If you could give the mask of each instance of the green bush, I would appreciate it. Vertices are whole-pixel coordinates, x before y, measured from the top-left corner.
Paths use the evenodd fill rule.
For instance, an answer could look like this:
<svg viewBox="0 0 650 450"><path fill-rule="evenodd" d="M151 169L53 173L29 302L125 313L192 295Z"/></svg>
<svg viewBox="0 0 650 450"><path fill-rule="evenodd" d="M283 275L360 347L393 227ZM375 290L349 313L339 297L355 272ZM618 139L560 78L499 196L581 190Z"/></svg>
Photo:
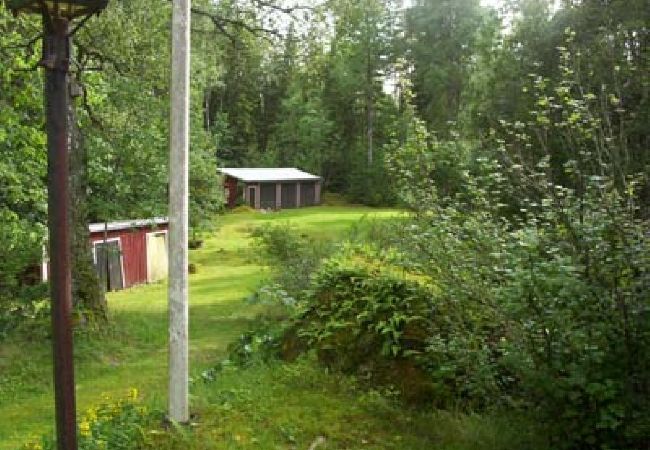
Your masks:
<svg viewBox="0 0 650 450"><path fill-rule="evenodd" d="M332 243L317 240L299 232L288 224L255 228L252 235L255 240L255 247L262 250L262 255L267 263L275 269L274 280L286 292L286 296L294 298L309 286L310 274L316 270L323 259L332 252Z"/></svg>
<svg viewBox="0 0 650 450"><path fill-rule="evenodd" d="M16 215L5 209L0 208L0 266L0 340L4 337L10 330L31 319L41 316L45 310L42 300L47 296L46 285L38 282L38 265L42 258L42 238L44 231L42 227L19 219ZM34 267L37 267L34 275Z"/></svg>
<svg viewBox="0 0 650 450"><path fill-rule="evenodd" d="M650 290L650 261L647 256L650 249L645 225L634 218L634 211L628 208L629 201L615 196L601 197L600 180L594 181L580 201L567 192L561 213L550 206L534 217L545 222L543 228L529 226L514 233L507 249L509 260L505 267L505 282L496 290L511 324L509 340L503 343L504 364L518 376L522 397L538 408L543 419L552 426L558 447L571 448L581 445L621 448L642 448L650 435L650 313L647 294Z"/></svg>
<svg viewBox="0 0 650 450"><path fill-rule="evenodd" d="M628 180L628 191L622 195L611 178L586 175L581 193L556 184L538 172L539 198L520 198L521 210L518 216L501 216L496 202L488 202L496 177L489 175L491 163L486 166L487 179L474 179L474 192L470 202L438 206L416 216L400 233L392 263L431 279L439 291L438 304L459 305L444 312L452 325L447 333L432 333L423 360L434 379L446 374L466 388L449 390L459 401L473 407L492 404L511 405L533 415L548 428L551 444L556 449L593 448L646 449L650 430L650 311L647 294L650 290L650 246L647 223L637 217L635 180ZM502 181L499 193L516 188ZM470 378L457 377L470 371ZM473 369L458 372L459 366ZM476 365L467 365L474 358Z"/></svg>
<svg viewBox="0 0 650 450"><path fill-rule="evenodd" d="M478 405L485 404L487 394L484 381L485 371L494 366L483 364L489 356L488 347L480 344L476 335L463 335L460 330L470 325L479 328L482 319L474 317L460 305L449 301L434 288L422 280L406 278L388 271L334 259L324 265L314 278L312 286L303 300L298 314L286 335L282 350L290 355L314 349L322 363L334 369L356 374L375 383L394 385L408 402L433 402L439 406L452 406L462 397L467 404Z"/></svg>
<svg viewBox="0 0 650 450"><path fill-rule="evenodd" d="M153 413L139 402L137 389L131 388L127 399L115 400L105 395L101 403L88 409L78 422L78 449L83 450L134 450L142 447L147 439L148 431L161 423L162 415L158 413ZM22 450L56 450L56 442L49 437L45 437L39 442L30 442L24 446Z"/></svg>

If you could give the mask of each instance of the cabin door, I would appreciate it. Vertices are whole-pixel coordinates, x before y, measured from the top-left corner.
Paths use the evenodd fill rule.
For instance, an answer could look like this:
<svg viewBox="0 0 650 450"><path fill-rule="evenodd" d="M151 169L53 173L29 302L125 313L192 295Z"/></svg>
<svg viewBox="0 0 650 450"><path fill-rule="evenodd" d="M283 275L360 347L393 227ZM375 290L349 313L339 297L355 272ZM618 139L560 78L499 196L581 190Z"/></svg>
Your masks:
<svg viewBox="0 0 650 450"><path fill-rule="evenodd" d="M256 208L256 188L254 187L248 187L248 202L250 207L254 209Z"/></svg>
<svg viewBox="0 0 650 450"><path fill-rule="evenodd" d="M122 257L118 241L109 241L107 242L97 242L95 245L95 266L99 278L100 284L105 291L114 291L123 289L124 285L122 273Z"/></svg>
<svg viewBox="0 0 650 450"><path fill-rule="evenodd" d="M148 273L147 282L155 282L166 278L168 274L168 262L167 239L167 234L163 232L151 233L147 235L147 265Z"/></svg>

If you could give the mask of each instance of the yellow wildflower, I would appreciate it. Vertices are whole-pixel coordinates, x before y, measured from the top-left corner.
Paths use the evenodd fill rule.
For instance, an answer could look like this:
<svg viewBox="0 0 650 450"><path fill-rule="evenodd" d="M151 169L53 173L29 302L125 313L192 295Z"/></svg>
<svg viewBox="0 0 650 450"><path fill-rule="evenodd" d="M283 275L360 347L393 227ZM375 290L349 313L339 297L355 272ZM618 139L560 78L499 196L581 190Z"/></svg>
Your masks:
<svg viewBox="0 0 650 450"><path fill-rule="evenodd" d="M111 415L114 416L118 415L121 410L122 406L122 402L120 401L116 402L109 405Z"/></svg>
<svg viewBox="0 0 650 450"><path fill-rule="evenodd" d="M137 400L138 396L138 392L137 388L133 388L129 389L129 396L128 394L129 399L133 400Z"/></svg>
<svg viewBox="0 0 650 450"><path fill-rule="evenodd" d="M86 418L88 422L95 422L97 419L98 418L97 413L97 408L91 408L86 411Z"/></svg>
<svg viewBox="0 0 650 450"><path fill-rule="evenodd" d="M84 420L79 424L79 430L81 435L84 436L90 436L90 424L88 421Z"/></svg>

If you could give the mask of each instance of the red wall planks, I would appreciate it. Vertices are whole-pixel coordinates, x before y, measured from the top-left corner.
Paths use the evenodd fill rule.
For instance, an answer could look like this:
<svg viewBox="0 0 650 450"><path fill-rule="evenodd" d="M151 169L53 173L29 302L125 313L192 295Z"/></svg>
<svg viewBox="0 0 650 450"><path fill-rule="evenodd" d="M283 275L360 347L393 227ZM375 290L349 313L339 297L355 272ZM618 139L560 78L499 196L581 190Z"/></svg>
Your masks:
<svg viewBox="0 0 650 450"><path fill-rule="evenodd" d="M147 259L146 234L154 232L163 232L168 229L168 225L160 225L154 228L150 227L142 227L111 231L106 234L106 239L109 240L119 238L121 247L124 278L124 287L127 288L137 284L147 283ZM92 243L104 241L104 232L91 233L90 239Z"/></svg>
<svg viewBox="0 0 650 450"><path fill-rule="evenodd" d="M237 190L238 182L234 177L227 176L224 182L224 186L227 192L227 203L229 208L234 208L236 205L238 188Z"/></svg>

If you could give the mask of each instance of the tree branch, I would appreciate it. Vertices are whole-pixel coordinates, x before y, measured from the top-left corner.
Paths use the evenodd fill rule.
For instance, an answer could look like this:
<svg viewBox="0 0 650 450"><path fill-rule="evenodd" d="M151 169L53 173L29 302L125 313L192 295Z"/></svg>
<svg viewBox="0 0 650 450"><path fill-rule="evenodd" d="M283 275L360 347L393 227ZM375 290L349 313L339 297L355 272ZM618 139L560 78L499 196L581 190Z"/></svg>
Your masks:
<svg viewBox="0 0 650 450"><path fill-rule="evenodd" d="M103 70L106 64L111 65L119 75L124 76L126 72L122 66L122 64L113 58L105 55L94 49L89 48L79 42L75 42L75 47L79 56L77 65L81 70L85 70L84 68L88 66L90 60L99 62L99 67Z"/></svg>
<svg viewBox="0 0 650 450"><path fill-rule="evenodd" d="M236 42L236 37L231 31L227 30L227 26L232 26L239 29L243 29L254 34L271 34L277 37L282 36L278 30L259 26L252 25L240 19L233 19L195 7L191 7L191 12L199 16L205 17L209 19L219 31L231 40L231 42Z"/></svg>

